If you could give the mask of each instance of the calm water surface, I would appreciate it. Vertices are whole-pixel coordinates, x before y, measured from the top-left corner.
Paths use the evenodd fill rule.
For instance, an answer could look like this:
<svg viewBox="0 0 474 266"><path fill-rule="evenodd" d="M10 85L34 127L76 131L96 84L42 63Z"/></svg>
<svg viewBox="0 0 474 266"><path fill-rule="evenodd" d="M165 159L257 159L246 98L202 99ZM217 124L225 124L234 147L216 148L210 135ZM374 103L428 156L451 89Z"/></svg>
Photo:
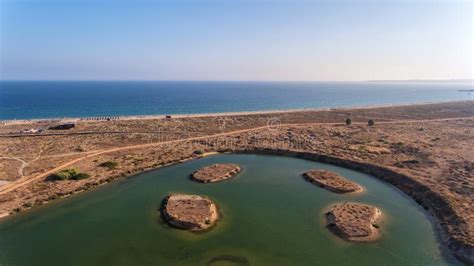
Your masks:
<svg viewBox="0 0 474 266"><path fill-rule="evenodd" d="M0 223L0 265L178 265L439 265L458 264L453 258L443 255L433 229L422 210L410 199L392 187L370 176L342 168L324 164L292 158L257 155L218 155L150 172L109 184L92 191L54 202L48 205L11 217ZM336 237L325 228L324 210L333 203L351 201L373 204L380 208L386 217L382 227L382 237L378 242L367 244L346 242ZM204 233L193 233L168 227L161 219L158 211L161 200L170 192L198 193L209 196L217 202L223 217L213 229ZM332 170L364 186L367 192L359 195L338 195L319 188L305 181L299 174L313 167ZM199 184L188 180L189 173L205 165L223 162L239 163L244 169L237 177L228 181L214 184Z"/></svg>
<svg viewBox="0 0 474 266"><path fill-rule="evenodd" d="M474 93L458 91L474 88L472 84L428 83L420 83L328 82L164 82L138 82L92 81L88 82L60 81L0 81L0 120L13 119L108 116L131 115L139 115L232 112L311 108L345 107L390 104L401 104L455 100L467 100L474 99Z"/></svg>

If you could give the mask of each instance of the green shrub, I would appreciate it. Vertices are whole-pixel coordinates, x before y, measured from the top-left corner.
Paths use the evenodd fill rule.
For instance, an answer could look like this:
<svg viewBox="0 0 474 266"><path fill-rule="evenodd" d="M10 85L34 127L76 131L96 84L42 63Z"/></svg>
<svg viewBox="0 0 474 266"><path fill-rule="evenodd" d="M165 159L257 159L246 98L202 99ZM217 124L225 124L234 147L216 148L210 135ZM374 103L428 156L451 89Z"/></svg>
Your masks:
<svg viewBox="0 0 474 266"><path fill-rule="evenodd" d="M374 120L370 119L369 121L368 119L368 126L374 126L375 122L374 124Z"/></svg>
<svg viewBox="0 0 474 266"><path fill-rule="evenodd" d="M104 162L100 164L99 163L99 167L104 167L108 169L109 170L115 169L118 165L118 163L114 161L108 161Z"/></svg>
<svg viewBox="0 0 474 266"><path fill-rule="evenodd" d="M90 176L87 174L78 172L76 169L63 169L65 170L61 170L53 174L48 177L49 180L78 180L87 178Z"/></svg>
<svg viewBox="0 0 474 266"><path fill-rule="evenodd" d="M194 154L199 155L203 155L205 153L204 150L196 150L195 149Z"/></svg>
<svg viewBox="0 0 474 266"><path fill-rule="evenodd" d="M352 121L350 118L347 118L345 121L346 125L349 125L347 126L351 125Z"/></svg>
<svg viewBox="0 0 474 266"><path fill-rule="evenodd" d="M77 171L74 169L63 169L65 170L61 170L51 175L50 174L50 179L55 180L65 180L70 179L71 176L77 175Z"/></svg>
<svg viewBox="0 0 474 266"><path fill-rule="evenodd" d="M77 174L70 177L70 179L75 180L80 180L85 179L90 177L91 176L85 173L77 173Z"/></svg>

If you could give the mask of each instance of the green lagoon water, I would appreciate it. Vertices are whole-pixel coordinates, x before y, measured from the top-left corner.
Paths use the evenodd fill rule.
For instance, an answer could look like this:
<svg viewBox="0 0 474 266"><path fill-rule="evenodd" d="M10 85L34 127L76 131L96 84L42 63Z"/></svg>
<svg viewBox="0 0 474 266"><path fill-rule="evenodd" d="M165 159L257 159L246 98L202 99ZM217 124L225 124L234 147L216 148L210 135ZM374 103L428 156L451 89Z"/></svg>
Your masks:
<svg viewBox="0 0 474 266"><path fill-rule="evenodd" d="M438 265L457 264L456 260L443 254L433 229L422 209L409 198L391 186L367 175L335 166L292 158L260 155L218 155L153 171L109 184L92 191L54 202L45 206L9 218L0 223L0 265L79 265L83 266L100 265L336 265ZM324 212L332 203L352 201L372 204L380 208L385 216L385 222L381 224L382 238L374 243L350 243L337 238L325 228ZM196 193L209 196L219 205L222 218L212 230L202 233L194 233L168 227L162 220L159 213L160 202L170 192ZM340 195L329 192L307 182L301 177L301 173L312 168L320 168L332 170L364 186L366 191L359 195ZM201 184L190 181L188 177L191 172L205 165L232 161L242 166L243 171L232 180L213 184Z"/></svg>

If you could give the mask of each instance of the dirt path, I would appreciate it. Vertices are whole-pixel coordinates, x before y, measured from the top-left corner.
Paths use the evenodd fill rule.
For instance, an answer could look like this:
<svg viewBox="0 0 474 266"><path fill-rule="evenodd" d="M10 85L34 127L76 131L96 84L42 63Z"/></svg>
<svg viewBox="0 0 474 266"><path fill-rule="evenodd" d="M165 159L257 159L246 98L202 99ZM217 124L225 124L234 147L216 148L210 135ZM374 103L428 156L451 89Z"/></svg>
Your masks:
<svg viewBox="0 0 474 266"><path fill-rule="evenodd" d="M18 169L18 174L20 179L24 177L24 169L31 163L40 159L41 155L43 152L43 146L41 146L40 150L37 156L35 157L23 157L25 160L21 159L22 158L12 156L8 157L0 157L0 159L6 159L15 160L21 162L21 164L19 168ZM32 160L28 161L26 161L26 159L27 158L33 158ZM14 183L15 181L11 182Z"/></svg>
<svg viewBox="0 0 474 266"><path fill-rule="evenodd" d="M27 162L19 158L15 157L0 157L0 159L13 160L19 161L21 164L18 170L18 174L21 179L24 175L23 174L23 170L28 164Z"/></svg>
<svg viewBox="0 0 474 266"><path fill-rule="evenodd" d="M114 152L147 147L152 147L188 141L195 141L210 138L220 137L249 132L256 131L267 128L268 128L268 125L247 129L238 130L203 136L167 141L118 147L104 150L100 150L72 160L56 167L39 175L27 178L23 177L23 176L19 179L10 183L0 187L0 195L5 194L32 182L46 177L56 172L85 159L100 155ZM379 122L376 124L414 123L431 122L442 122L463 119L470 119L474 117L462 117L458 118L429 119L417 120L403 120ZM284 124L276 125L279 127L299 127L311 125L341 125L341 123L306 123L302 124ZM365 122L358 122L352 124L361 124L365 125ZM467 126L465 125L460 125L453 123L449 123L458 126Z"/></svg>

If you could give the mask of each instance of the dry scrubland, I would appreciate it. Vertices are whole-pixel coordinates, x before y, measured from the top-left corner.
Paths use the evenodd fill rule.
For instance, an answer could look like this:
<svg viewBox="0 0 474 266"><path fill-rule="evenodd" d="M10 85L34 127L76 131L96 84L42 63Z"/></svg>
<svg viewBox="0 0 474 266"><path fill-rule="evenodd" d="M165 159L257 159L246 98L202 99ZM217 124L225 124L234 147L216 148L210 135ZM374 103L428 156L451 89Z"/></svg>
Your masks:
<svg viewBox="0 0 474 266"><path fill-rule="evenodd" d="M143 119L91 122L79 121L74 129L59 132L47 130L40 135L30 136L12 136L9 132L45 126L52 122L35 122L0 126L0 197L0 216L22 211L58 198L89 189L119 177L127 176L147 170L199 157L203 153L219 151L279 154L293 156L335 164L372 174L394 185L413 198L430 213L444 243L459 257L467 261L473 260L474 240L474 119L474 101L466 102L336 110L280 112L276 113L159 119ZM45 173L59 166L65 169L73 168L91 176L87 179L50 181ZM368 118L376 122L373 127L367 127ZM353 123L347 127L344 122L349 116Z"/></svg>

